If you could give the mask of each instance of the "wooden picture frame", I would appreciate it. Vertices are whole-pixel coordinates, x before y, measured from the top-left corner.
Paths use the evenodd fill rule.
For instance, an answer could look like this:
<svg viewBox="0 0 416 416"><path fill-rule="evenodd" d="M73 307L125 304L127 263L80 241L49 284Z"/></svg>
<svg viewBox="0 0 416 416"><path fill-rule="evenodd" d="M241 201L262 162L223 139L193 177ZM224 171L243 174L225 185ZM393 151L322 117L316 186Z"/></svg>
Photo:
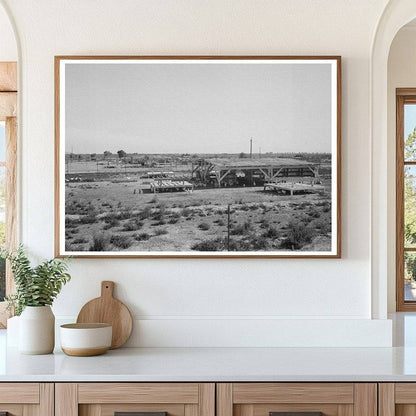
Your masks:
<svg viewBox="0 0 416 416"><path fill-rule="evenodd" d="M341 56L55 56L55 255L94 258L341 258Z"/></svg>
<svg viewBox="0 0 416 416"><path fill-rule="evenodd" d="M416 105L416 88L397 88L396 91L396 310L399 312L412 312L416 311L416 301L407 299L405 295L405 253L416 253L416 247L405 247L405 170L406 166L416 166L416 161L412 160L405 160L405 105Z"/></svg>

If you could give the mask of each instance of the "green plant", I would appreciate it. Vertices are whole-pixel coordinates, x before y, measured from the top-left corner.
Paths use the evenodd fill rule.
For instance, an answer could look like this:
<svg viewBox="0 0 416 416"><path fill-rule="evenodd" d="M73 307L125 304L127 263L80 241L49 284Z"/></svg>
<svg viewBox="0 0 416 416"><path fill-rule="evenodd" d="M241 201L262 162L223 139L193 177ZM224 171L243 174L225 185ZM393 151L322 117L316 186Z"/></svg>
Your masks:
<svg viewBox="0 0 416 416"><path fill-rule="evenodd" d="M22 245L15 250L9 252L4 249L0 251L0 257L9 260L16 286L16 293L5 297L8 310L14 310L15 315L20 315L26 306L42 306L51 305L65 284L69 281L71 277L68 272L67 258L46 260L33 268Z"/></svg>

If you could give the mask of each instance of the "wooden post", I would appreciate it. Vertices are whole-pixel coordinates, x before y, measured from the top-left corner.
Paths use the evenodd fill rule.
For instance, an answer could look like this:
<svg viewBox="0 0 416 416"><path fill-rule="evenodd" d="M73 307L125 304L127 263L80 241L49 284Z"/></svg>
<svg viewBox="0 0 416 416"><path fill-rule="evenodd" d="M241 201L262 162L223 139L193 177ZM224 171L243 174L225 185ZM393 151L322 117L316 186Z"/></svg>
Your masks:
<svg viewBox="0 0 416 416"><path fill-rule="evenodd" d="M227 215L228 219L227 226L227 251L230 251L230 225L231 227L230 220L230 204L228 204L228 208Z"/></svg>

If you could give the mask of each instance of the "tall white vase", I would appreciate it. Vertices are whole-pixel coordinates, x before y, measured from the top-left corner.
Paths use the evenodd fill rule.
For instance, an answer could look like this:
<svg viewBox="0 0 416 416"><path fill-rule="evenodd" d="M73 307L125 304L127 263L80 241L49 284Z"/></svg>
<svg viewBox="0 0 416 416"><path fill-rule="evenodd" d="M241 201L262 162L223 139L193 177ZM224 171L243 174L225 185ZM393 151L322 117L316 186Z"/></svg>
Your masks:
<svg viewBox="0 0 416 416"><path fill-rule="evenodd" d="M35 307L27 306L20 316L19 323L19 351L23 354L48 354L53 352L55 337L54 331L55 327L55 318L50 306L37 306Z"/></svg>

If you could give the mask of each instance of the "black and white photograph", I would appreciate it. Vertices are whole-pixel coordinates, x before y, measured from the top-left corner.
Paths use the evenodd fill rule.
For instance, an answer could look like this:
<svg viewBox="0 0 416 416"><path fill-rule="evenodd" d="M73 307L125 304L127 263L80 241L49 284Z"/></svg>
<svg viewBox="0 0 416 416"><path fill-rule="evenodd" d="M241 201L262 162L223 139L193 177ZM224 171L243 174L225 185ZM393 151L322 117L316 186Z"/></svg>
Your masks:
<svg viewBox="0 0 416 416"><path fill-rule="evenodd" d="M205 57L119 57L56 57L57 81L56 96L56 248L58 256L163 257L340 257L340 252L340 170L340 57Z"/></svg>

